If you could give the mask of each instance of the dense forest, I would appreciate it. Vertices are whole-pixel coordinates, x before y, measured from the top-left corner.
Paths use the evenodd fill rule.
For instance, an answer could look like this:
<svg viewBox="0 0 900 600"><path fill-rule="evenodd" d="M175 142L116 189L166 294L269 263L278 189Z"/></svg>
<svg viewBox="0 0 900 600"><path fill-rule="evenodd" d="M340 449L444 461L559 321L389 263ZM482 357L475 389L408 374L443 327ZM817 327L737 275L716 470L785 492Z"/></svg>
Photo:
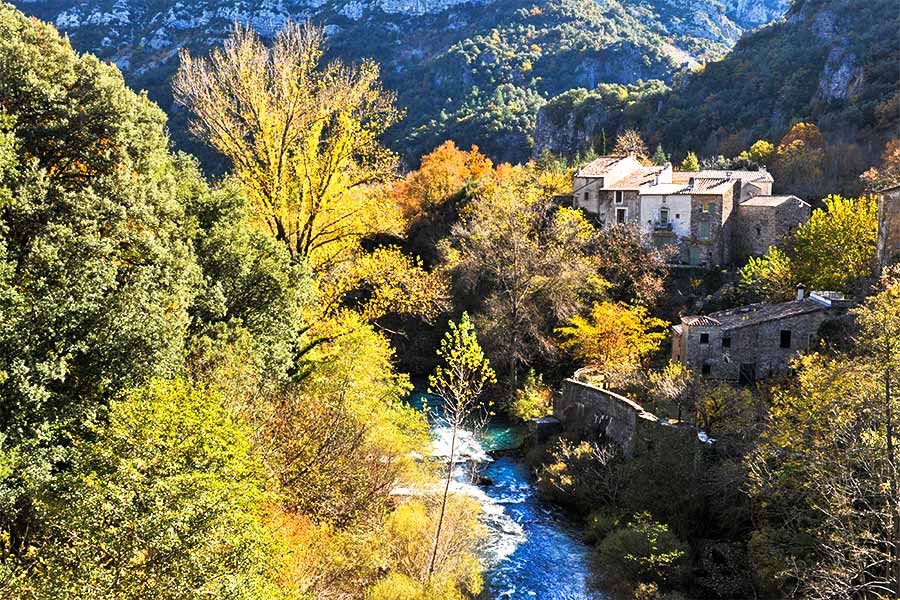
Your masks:
<svg viewBox="0 0 900 600"><path fill-rule="evenodd" d="M878 74L861 79L870 93L810 114L803 107L773 130L752 130L723 158L721 146L686 155L683 167L772 164L779 179L815 200L816 210L767 253L723 269L673 268L666 253L629 224L603 225L571 203L574 160L547 153L520 165L496 162L477 147L435 142L411 171L387 144L403 114L376 61L329 61L326 33L312 24L289 22L270 40L238 24L211 54L182 52L170 93L195 139L228 166L219 177L205 176L196 157L173 150L165 113L144 94L131 91L118 68L74 48L55 28L3 4L0 12L0 598L280 598L302 600L463 600L481 595L491 574L484 552L490 535L484 500L455 486L456 454L495 417L513 425L548 416L562 380L573 376L621 395L689 434L630 458L612 441L567 433L528 441L523 459L549 515L565 509L589 545L590 590L614 599L891 597L900 593L900 491L895 421L900 350L900 270L873 274L880 214L873 190L900 183L900 144L890 132L896 121L874 119L898 91ZM684 315L794 298L797 281L855 299L852 309L825 322L815 344L797 357L787 374L747 385L707 377L669 358L670 325ZM646 110L648 96L676 101L662 84L602 85L593 94L639 120L671 118L671 131L690 131L695 115L725 107L701 102L691 116ZM858 132L878 131L877 157L832 171L839 133L822 115L847 114L861 109ZM631 129L624 120L597 139L604 151L662 164L681 146ZM743 41L735 55L704 70L727 69L751 42L792 26L790 19ZM433 435L435 418L447 425L449 454L438 454ZM831 185L852 180L860 194L839 196ZM881 23L864 45L878 54ZM810 1L794 4L795 18L821 4ZM425 397L423 411L411 401L413 390ZM698 72L685 88L707 80Z"/></svg>
<svg viewBox="0 0 900 600"><path fill-rule="evenodd" d="M406 115L387 132L386 144L400 154L408 168L445 139L453 139L461 148L476 144L493 159L520 163L530 155L537 110L549 99L572 88L592 88L602 82L627 84L656 78L669 83L682 68L722 57L745 31L783 15L787 1L769 0L749 6L742 0L707 2L672 0L612 1L574 0L498 0L471 2L414 0L386 2L286 0L282 2L218 0L198 0L188 3L89 0L71 6L48 0L21 3L22 11L57 24L79 51L87 51L118 64L133 89L143 89L170 114L170 128L177 146L199 155L204 163L221 170L222 164L187 133L187 115L172 105L171 79L178 67L177 50L184 46L199 56L222 42L235 20L248 23L269 38L287 18L308 19L326 28L329 40L327 56L351 62L374 58L380 63L385 86L398 94L397 105Z"/></svg>

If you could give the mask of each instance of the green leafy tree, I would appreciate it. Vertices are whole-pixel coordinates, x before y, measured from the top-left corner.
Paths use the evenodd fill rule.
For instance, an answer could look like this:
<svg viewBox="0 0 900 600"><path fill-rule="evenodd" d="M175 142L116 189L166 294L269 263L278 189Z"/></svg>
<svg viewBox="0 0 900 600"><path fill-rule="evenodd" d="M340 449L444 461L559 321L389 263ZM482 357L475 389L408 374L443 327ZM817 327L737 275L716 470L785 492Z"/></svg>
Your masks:
<svg viewBox="0 0 900 600"><path fill-rule="evenodd" d="M688 152L681 164L679 168L683 171L700 171L700 163L697 154L693 152Z"/></svg>
<svg viewBox="0 0 900 600"><path fill-rule="evenodd" d="M552 390L544 384L542 375L535 373L534 369L530 369L520 389L516 391L510 410L513 416L522 421L527 421L546 416L552 413Z"/></svg>
<svg viewBox="0 0 900 600"><path fill-rule="evenodd" d="M669 162L669 156L665 152L662 145L657 145L655 152L651 158L651 162L655 165L662 166Z"/></svg>
<svg viewBox="0 0 900 600"><path fill-rule="evenodd" d="M756 298L777 302L790 300L795 293L796 277L793 270L793 263L785 252L776 247L770 247L765 255L761 257L750 257L744 267L739 271L740 280L739 285L742 290Z"/></svg>
<svg viewBox="0 0 900 600"><path fill-rule="evenodd" d="M156 380L110 404L108 424L96 430L96 440L76 442L68 468L51 487L40 490L35 506L45 517L44 527L34 536L21 575L4 597L47 598L64 591L68 598L184 598L186 593L210 597L257 598L279 597L276 542L264 523L264 503L270 500L251 446L251 429L224 407L222 395L180 381Z"/></svg>
<svg viewBox="0 0 900 600"><path fill-rule="evenodd" d="M799 280L812 289L829 290L846 290L856 281L870 275L875 254L877 238L877 203L875 197L845 198L832 195L824 200L825 208L815 210L809 220L800 226L791 240L791 247L794 258L794 271Z"/></svg>
<svg viewBox="0 0 900 600"><path fill-rule="evenodd" d="M588 317L575 316L564 326L557 328L556 332L562 339L562 348L570 350L604 385L615 386L622 385L641 368L643 361L659 347L665 337L665 321L652 316L645 307L605 301L595 303Z"/></svg>
<svg viewBox="0 0 900 600"><path fill-rule="evenodd" d="M489 410L487 405L481 402L481 396L486 386L496 382L496 376L481 348L474 327L464 312L458 324L451 321L437 353L441 363L429 378L429 393L439 396L442 402L442 415L451 430L450 448L441 501L441 507L434 538L433 550L427 573L430 577L434 570L454 463L457 437L461 428L486 417Z"/></svg>

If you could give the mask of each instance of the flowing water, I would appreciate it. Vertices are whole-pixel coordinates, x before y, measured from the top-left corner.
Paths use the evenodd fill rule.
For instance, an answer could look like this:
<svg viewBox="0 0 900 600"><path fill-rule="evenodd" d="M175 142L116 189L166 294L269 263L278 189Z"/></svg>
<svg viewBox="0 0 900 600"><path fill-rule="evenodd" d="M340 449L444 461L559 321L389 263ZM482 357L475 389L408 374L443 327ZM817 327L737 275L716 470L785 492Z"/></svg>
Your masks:
<svg viewBox="0 0 900 600"><path fill-rule="evenodd" d="M590 585L590 550L582 540L581 528L576 521L554 506L541 500L533 489L527 468L517 459L505 456L493 460L488 451L515 449L522 443L524 429L498 420L492 420L479 441L468 432L463 432L458 437L452 489L470 494L480 502L482 507L482 520L490 533L483 549L483 561L486 567L484 593L479 597L485 600L603 600L604 595ZM439 417L432 420L434 456L449 456L450 430L441 425ZM473 465L481 477L481 485L474 485L471 481Z"/></svg>

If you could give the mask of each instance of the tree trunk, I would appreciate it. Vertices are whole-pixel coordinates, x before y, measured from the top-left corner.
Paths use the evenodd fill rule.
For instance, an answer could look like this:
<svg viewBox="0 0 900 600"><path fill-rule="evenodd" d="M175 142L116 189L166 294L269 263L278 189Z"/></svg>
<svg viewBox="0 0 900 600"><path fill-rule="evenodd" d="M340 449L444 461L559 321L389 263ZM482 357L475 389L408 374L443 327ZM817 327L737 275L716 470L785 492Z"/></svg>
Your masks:
<svg viewBox="0 0 900 600"><path fill-rule="evenodd" d="M893 591L895 596L900 596L900 507L898 507L898 483L894 452L892 413L892 386L890 368L886 368L884 376L884 382L886 405L886 448L888 463L890 482L891 521L892 525L889 577L893 582Z"/></svg>
<svg viewBox="0 0 900 600"><path fill-rule="evenodd" d="M455 451L455 443L457 431L457 424L455 421L452 426L450 453L446 477L438 523L435 535L433 550L427 574L426 581L430 581L435 565L442 525L444 517L450 482L452 477L453 467L453 462Z"/></svg>

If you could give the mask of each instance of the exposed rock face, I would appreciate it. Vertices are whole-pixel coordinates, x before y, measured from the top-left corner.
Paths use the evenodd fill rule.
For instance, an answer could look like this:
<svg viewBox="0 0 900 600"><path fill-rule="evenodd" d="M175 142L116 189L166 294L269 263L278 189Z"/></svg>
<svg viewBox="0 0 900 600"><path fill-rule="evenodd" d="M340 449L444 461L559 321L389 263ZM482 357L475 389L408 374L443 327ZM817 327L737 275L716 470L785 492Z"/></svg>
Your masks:
<svg viewBox="0 0 900 600"><path fill-rule="evenodd" d="M496 160L517 161L529 156L536 111L547 99L574 87L591 89L602 83L628 84L649 79L671 82L678 70L721 57L745 31L783 10L785 0L524 0L21 0L23 10L53 23L71 38L74 47L118 64L130 85L147 89L153 99L172 109L168 79L177 67L178 50L185 47L200 55L223 41L235 22L247 24L266 37L274 35L288 19L310 20L325 27L332 55L354 61L372 56L381 64L384 83L397 91L399 103L408 117L389 142L413 164L419 155L449 137L462 145L478 144ZM179 146L184 138L184 114L173 113L172 132Z"/></svg>
<svg viewBox="0 0 900 600"><path fill-rule="evenodd" d="M830 51L819 81L818 96L825 100L845 99L860 82L863 74L862 68L857 64L857 57L853 52L841 47L834 47Z"/></svg>

